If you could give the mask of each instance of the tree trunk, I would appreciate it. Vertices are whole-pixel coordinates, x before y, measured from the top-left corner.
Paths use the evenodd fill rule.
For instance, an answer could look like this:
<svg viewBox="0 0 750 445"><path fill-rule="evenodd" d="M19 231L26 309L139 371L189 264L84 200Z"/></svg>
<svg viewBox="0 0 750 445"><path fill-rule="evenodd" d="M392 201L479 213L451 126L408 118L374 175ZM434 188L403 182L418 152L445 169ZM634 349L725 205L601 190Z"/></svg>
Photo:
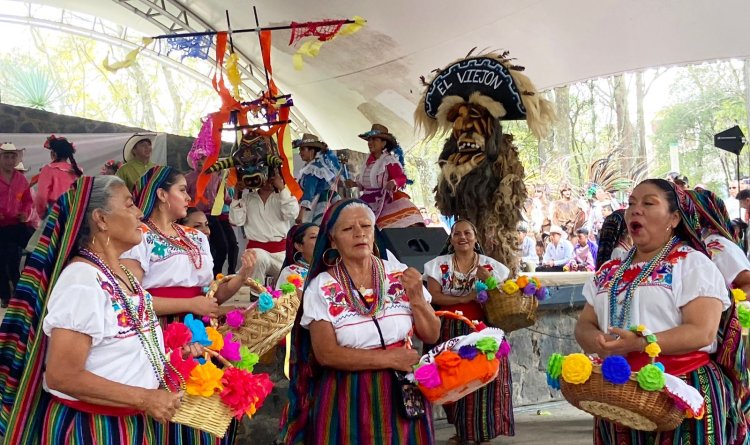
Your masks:
<svg viewBox="0 0 750 445"><path fill-rule="evenodd" d="M555 98L557 121L555 128L554 146L554 150L559 151L561 159L564 159L564 164L569 166L570 161L569 156L571 152L571 139L570 118L569 86L555 88ZM563 180L568 179L569 169L563 170Z"/></svg>
<svg viewBox="0 0 750 445"><path fill-rule="evenodd" d="M166 81L169 93L173 103L172 120L172 131L179 133L183 130L183 102L178 92L178 88L174 81L170 69L166 67L166 64L161 66Z"/></svg>
<svg viewBox="0 0 750 445"><path fill-rule="evenodd" d="M643 77L643 71L636 72L636 107L638 143L637 158L635 163L644 162L648 162L648 155L646 145L646 134L644 111L645 87Z"/></svg>
<svg viewBox="0 0 750 445"><path fill-rule="evenodd" d="M142 115L139 127L153 131L157 131L157 127L155 117L153 104L150 91L151 79L147 80L138 62L134 63L129 71L136 83L136 93L142 105Z"/></svg>
<svg viewBox="0 0 750 445"><path fill-rule="evenodd" d="M633 127L630 121L629 115L628 98L628 89L623 75L618 75L613 77L614 87L614 101L617 124L617 146L622 150L623 162L622 170L629 171L633 165L633 160L636 154L633 145Z"/></svg>

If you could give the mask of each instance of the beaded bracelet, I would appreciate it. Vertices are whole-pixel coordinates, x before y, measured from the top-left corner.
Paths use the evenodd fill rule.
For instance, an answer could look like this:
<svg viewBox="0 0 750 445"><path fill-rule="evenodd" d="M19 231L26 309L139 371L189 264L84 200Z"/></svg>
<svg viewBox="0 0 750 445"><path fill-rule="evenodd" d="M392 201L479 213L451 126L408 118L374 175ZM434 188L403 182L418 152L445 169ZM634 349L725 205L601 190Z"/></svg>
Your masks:
<svg viewBox="0 0 750 445"><path fill-rule="evenodd" d="M660 355L661 351L660 347L657 342L657 338L655 334L643 325L638 325L636 326L631 326L629 329L630 331L635 333L646 340L647 344L645 347L643 352L649 355L650 358L654 359Z"/></svg>

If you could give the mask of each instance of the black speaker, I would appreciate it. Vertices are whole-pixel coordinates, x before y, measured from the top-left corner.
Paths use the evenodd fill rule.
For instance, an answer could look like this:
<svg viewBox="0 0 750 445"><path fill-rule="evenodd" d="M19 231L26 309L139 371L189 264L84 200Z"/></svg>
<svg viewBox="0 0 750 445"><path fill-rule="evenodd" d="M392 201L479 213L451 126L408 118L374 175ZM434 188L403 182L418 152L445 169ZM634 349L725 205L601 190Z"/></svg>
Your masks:
<svg viewBox="0 0 750 445"><path fill-rule="evenodd" d="M431 228L423 227L409 227L407 228L395 228L382 230L386 243L386 247L403 263L418 270L419 272L423 272L424 264L439 255L446 242L448 235L443 228L435 227Z"/></svg>

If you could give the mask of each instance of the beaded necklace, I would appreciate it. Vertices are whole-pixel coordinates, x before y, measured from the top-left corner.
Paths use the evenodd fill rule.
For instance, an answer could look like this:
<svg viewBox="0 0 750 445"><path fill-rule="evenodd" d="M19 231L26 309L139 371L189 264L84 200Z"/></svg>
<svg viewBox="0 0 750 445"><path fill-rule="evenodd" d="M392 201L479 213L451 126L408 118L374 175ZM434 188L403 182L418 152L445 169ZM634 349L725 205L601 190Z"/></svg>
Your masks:
<svg viewBox="0 0 750 445"><path fill-rule="evenodd" d="M464 295L468 294L472 288L471 278L472 274L476 272L479 264L479 256L477 252L473 252L474 255L471 268L465 273L463 273L465 281L462 283L456 276L456 272L461 273L458 267L458 262L456 258L456 254L454 253L451 258L452 264L452 270L450 278L451 288L455 290L460 290L464 291Z"/></svg>
<svg viewBox="0 0 750 445"><path fill-rule="evenodd" d="M185 251L191 262L197 270L202 269L203 261L200 247L191 241L181 226L172 222L170 224L173 229L177 233L177 237L171 237L162 232L149 217L145 222L147 226L170 244L180 250Z"/></svg>
<svg viewBox="0 0 750 445"><path fill-rule="evenodd" d="M137 309L125 294L108 265L95 253L84 248L78 253L84 258L95 264L104 274L108 281L113 284L116 299L124 309L124 313L129 327L136 331L137 336L146 354L155 375L163 388L170 389L165 379L166 374L174 387L185 388L185 380L162 352L155 327L157 318L153 306L152 298L147 298L146 293L129 270L120 263L120 267L127 277L130 284L139 300ZM177 376L179 381L175 382L173 376L164 372L164 367L169 367L173 375ZM145 331L149 330L149 336Z"/></svg>
<svg viewBox="0 0 750 445"><path fill-rule="evenodd" d="M381 259L372 254L372 279L374 287L373 293L369 299L365 292L364 285L358 290L362 298L358 298L355 294L355 285L348 271L339 256L336 263L332 269L334 277L343 288L345 300L358 314L363 316L372 317L381 310L384 304L386 287L385 285L386 277L384 264Z"/></svg>
<svg viewBox="0 0 750 445"><path fill-rule="evenodd" d="M633 247L629 252L625 260L618 269L609 285L609 317L611 326L626 329L630 324L630 310L632 297L638 287L655 269L666 257L680 240L674 235L655 257L650 260L641 270L637 277L627 286L623 300L618 303L617 298L619 285L626 271L630 268L637 249Z"/></svg>

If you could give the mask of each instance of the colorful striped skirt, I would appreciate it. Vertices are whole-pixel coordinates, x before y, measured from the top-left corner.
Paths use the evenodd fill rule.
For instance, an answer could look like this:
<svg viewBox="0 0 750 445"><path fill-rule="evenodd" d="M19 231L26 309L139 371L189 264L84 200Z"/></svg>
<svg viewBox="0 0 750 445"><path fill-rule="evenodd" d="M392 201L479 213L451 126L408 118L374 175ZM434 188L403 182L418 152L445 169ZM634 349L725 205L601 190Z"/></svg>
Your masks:
<svg viewBox="0 0 750 445"><path fill-rule="evenodd" d="M171 422L166 425L152 420L153 428L157 444L182 445L233 445L237 433L238 423L236 419L233 419L223 439L197 429Z"/></svg>
<svg viewBox="0 0 750 445"><path fill-rule="evenodd" d="M413 226L417 224L424 225L424 219L419 210L410 200L409 195L401 191L395 191L392 197L382 195L385 192L381 189L366 189L360 198L370 206L375 214L377 219L376 223L379 228L401 228Z"/></svg>
<svg viewBox="0 0 750 445"><path fill-rule="evenodd" d="M456 403L443 405L447 415L448 422L454 425L458 437L463 441L473 442L489 441L499 436L514 436L514 420L512 402L512 381L508 356L500 359L500 369L496 379L487 385L457 401ZM451 319L442 319L440 343L454 337L471 333L471 329L463 322Z"/></svg>
<svg viewBox="0 0 750 445"><path fill-rule="evenodd" d="M424 417L414 420L410 420L402 416L395 404L393 371L369 371L353 372L339 371L325 368L316 380L307 437L315 438L315 444L320 445L348 444L369 445L389 444L394 445L410 445L433 444L435 440L430 404L426 403L427 411Z"/></svg>
<svg viewBox="0 0 750 445"><path fill-rule="evenodd" d="M733 394L732 382L713 361L683 377L687 382L696 388L705 396L706 412L702 420L686 419L674 431L658 432L647 432L632 430L598 418L595 419L594 438L594 445L702 445L706 444L719 445L743 445L750 444L750 438L747 434L746 419L740 403Z"/></svg>
<svg viewBox="0 0 750 445"><path fill-rule="evenodd" d="M112 416L89 414L66 406L54 400L50 400L45 414L41 440L41 445L153 445L165 443L157 440L153 427L154 421L142 414L130 416Z"/></svg>

